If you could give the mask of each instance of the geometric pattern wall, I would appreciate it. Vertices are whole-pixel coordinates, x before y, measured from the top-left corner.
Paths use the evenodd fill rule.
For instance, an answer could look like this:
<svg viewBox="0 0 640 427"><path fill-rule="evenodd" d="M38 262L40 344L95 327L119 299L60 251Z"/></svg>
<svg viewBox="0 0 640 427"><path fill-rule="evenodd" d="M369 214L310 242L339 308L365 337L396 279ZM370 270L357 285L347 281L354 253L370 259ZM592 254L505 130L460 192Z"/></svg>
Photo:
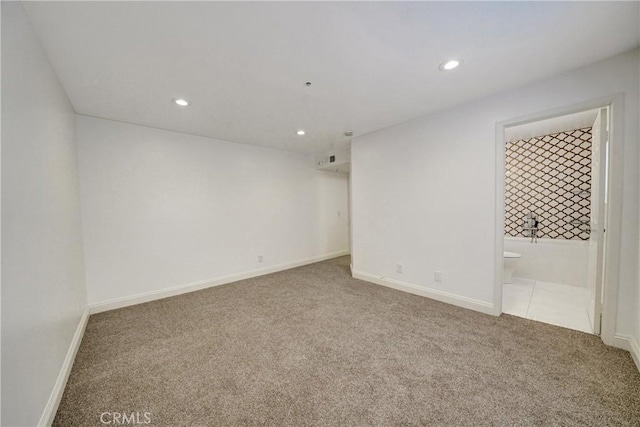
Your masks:
<svg viewBox="0 0 640 427"><path fill-rule="evenodd" d="M576 240L588 240L590 233L591 155L591 127L506 143L505 151L505 236L528 237L527 233L523 228L527 213L532 212L538 216L539 226L537 236L541 238Z"/></svg>

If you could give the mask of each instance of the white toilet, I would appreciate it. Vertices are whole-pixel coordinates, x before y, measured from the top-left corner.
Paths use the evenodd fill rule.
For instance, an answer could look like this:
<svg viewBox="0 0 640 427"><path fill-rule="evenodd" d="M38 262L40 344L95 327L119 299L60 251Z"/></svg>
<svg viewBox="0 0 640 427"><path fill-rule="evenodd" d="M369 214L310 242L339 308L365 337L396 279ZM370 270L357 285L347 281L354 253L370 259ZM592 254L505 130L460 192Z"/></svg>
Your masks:
<svg viewBox="0 0 640 427"><path fill-rule="evenodd" d="M503 282L508 284L512 282L513 271L514 271L520 258L522 257L521 254L513 252L504 251L503 255L504 259L503 276Z"/></svg>

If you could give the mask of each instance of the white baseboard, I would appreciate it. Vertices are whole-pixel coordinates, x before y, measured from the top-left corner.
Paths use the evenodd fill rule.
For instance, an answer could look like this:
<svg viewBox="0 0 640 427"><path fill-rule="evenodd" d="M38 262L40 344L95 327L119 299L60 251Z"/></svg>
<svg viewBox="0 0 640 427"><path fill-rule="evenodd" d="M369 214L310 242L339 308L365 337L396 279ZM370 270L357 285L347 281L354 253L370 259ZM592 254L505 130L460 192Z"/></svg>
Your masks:
<svg viewBox="0 0 640 427"><path fill-rule="evenodd" d="M627 336L619 335L615 335L613 341L612 346L625 350L629 351L634 362L640 372L640 347L636 341L632 338Z"/></svg>
<svg viewBox="0 0 640 427"><path fill-rule="evenodd" d="M234 274L175 286L168 288L158 290L115 299L89 305L90 312L93 314L116 309L148 302L173 296L239 281L277 272L334 258L350 254L349 250L345 250L328 254L313 257L302 260Z"/></svg>
<svg viewBox="0 0 640 427"><path fill-rule="evenodd" d="M391 278L376 275L352 269L352 275L354 278L413 294L433 299L460 307L469 309L491 315L497 316L494 305L490 303L449 293L425 287L411 283L399 281Z"/></svg>
<svg viewBox="0 0 640 427"><path fill-rule="evenodd" d="M49 399L38 424L39 427L48 427L52 424L62 397L78 350L89 318L90 312L87 307L83 313L68 350L64 361Z"/></svg>

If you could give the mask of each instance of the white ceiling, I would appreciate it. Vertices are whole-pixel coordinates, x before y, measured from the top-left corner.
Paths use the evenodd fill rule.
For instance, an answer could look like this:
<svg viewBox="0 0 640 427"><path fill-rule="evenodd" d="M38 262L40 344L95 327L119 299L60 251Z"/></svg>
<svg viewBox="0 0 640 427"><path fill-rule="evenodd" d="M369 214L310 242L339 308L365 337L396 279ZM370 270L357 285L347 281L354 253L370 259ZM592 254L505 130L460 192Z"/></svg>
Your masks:
<svg viewBox="0 0 640 427"><path fill-rule="evenodd" d="M591 127L594 123L597 117L598 109L585 111L561 116L510 127L505 129L505 140L508 142L523 140L539 136L548 135L560 132Z"/></svg>
<svg viewBox="0 0 640 427"><path fill-rule="evenodd" d="M342 132L353 129L355 137L423 115L597 61L640 45L639 2L250 2L53 2L25 2L24 4L77 113L228 140L307 153L318 153L347 146L350 140ZM465 59L462 68L445 74L436 69L440 63L451 56ZM193 106L181 109L171 103L173 97L187 97ZM303 138L294 134L299 127L308 132ZM313 81L308 89L303 83Z"/></svg>

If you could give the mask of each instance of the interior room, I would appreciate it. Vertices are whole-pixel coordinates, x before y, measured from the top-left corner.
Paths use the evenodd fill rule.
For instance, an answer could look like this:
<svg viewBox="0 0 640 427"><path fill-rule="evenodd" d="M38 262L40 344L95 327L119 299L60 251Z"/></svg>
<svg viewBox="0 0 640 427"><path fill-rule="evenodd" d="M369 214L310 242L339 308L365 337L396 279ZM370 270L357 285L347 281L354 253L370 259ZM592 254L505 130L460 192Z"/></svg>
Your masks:
<svg viewBox="0 0 640 427"><path fill-rule="evenodd" d="M1 299L0 422L1 426L208 425L640 425L640 2L131 2L2 1L1 6Z"/></svg>
<svg viewBox="0 0 640 427"><path fill-rule="evenodd" d="M593 160L598 137L592 134L600 127L594 123L601 119L607 132L608 110L594 109L512 127L505 130L505 219L503 293L503 312L594 334L594 311L591 307L595 290L590 288L594 273L589 264L597 265L590 260L592 233L592 204L597 206L595 189L599 187L599 179L605 180L607 174L597 172ZM606 159L606 140L599 142ZM606 193L601 192L602 202L606 206Z"/></svg>

